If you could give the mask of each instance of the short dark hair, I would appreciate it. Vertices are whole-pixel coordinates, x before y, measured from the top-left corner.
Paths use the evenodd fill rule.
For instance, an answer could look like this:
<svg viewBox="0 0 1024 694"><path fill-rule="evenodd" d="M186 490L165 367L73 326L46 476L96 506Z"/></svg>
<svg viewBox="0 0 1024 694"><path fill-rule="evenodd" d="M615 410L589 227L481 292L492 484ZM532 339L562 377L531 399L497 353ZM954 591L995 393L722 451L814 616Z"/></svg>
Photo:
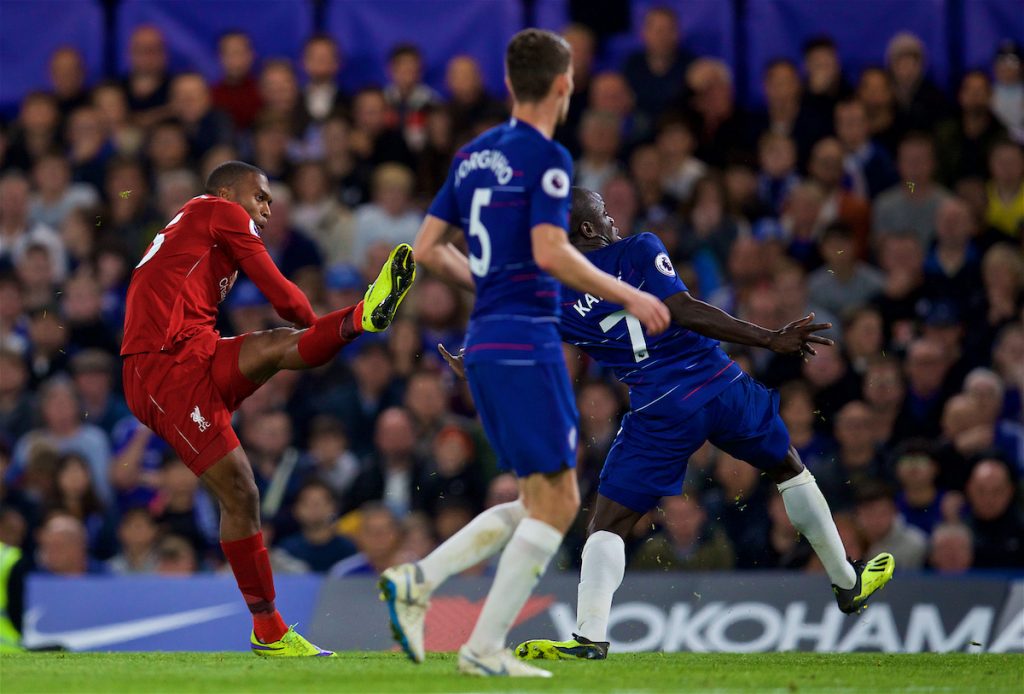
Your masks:
<svg viewBox="0 0 1024 694"><path fill-rule="evenodd" d="M570 218L570 226L569 233L570 241L576 240L579 236L579 228L582 222L592 220L596 213L594 202L594 198L591 191L582 187L574 186L571 191L572 195Z"/></svg>
<svg viewBox="0 0 1024 694"><path fill-rule="evenodd" d="M802 47L802 53L805 57L810 53L819 49L827 49L833 51L837 51L837 47L835 42L829 35L818 35L812 37L805 41Z"/></svg>
<svg viewBox="0 0 1024 694"><path fill-rule="evenodd" d="M205 186L206 193L215 195L220 189L233 187L244 176L252 174L264 175L263 171L257 167L241 161L234 160L220 164L209 174Z"/></svg>
<svg viewBox="0 0 1024 694"><path fill-rule="evenodd" d="M570 65L571 53L568 43L561 37L550 31L532 28L521 31L514 35L508 44L505 57L506 71L515 99L524 102L537 102L546 97L555 78L567 71Z"/></svg>
<svg viewBox="0 0 1024 694"><path fill-rule="evenodd" d="M422 53L418 46L412 43L404 42L393 46L388 55L388 61L389 63L401 57L410 56L422 61Z"/></svg>

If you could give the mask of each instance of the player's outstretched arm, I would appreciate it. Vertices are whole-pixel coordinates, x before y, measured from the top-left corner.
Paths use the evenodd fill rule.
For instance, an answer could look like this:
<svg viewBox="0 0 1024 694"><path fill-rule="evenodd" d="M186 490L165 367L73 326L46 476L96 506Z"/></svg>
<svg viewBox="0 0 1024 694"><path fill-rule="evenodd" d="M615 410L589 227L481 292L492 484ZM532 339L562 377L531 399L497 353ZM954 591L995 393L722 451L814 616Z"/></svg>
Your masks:
<svg viewBox="0 0 1024 694"><path fill-rule="evenodd" d="M662 333L669 325L670 317L668 309L658 298L620 281L592 265L586 257L570 244L565 230L551 224L538 224L531 229L531 237L534 260L540 268L571 288L597 296L620 305L641 322L650 335Z"/></svg>
<svg viewBox="0 0 1024 694"><path fill-rule="evenodd" d="M427 214L414 241L414 255L418 264L422 265L445 281L472 292L475 288L467 257L447 241L448 223L440 218Z"/></svg>
<svg viewBox="0 0 1024 694"><path fill-rule="evenodd" d="M283 276L267 252L263 251L242 259L239 264L241 268L266 297L281 318L300 327L305 328L313 324L317 318L308 299L296 285Z"/></svg>
<svg viewBox="0 0 1024 694"><path fill-rule="evenodd" d="M815 324L813 313L778 330L770 330L737 318L718 308L696 299L684 291L664 299L671 312L673 322L681 326L711 338L732 343L766 348L781 354L791 354L804 357L812 356L816 353L810 343L833 345L833 340L814 334L832 327L830 323Z"/></svg>

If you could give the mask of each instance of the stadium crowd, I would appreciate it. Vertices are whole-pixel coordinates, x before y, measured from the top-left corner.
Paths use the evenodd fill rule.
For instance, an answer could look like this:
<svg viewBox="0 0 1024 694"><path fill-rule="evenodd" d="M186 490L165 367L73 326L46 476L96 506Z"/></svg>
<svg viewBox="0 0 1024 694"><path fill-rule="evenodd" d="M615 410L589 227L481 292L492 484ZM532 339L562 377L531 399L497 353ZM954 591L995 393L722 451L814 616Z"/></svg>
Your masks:
<svg viewBox="0 0 1024 694"><path fill-rule="evenodd" d="M990 64L964 74L955 93L946 94L928 79L926 47L911 33L894 36L877 67L844 74L835 44L823 36L804 44L802 65L779 59L763 67L764 109L751 111L739 104L727 64L687 53L673 12L655 7L642 22L643 48L614 70L596 70L600 46L587 26L570 25L563 34L573 47L576 93L559 138L576 157L576 184L601 192L623 235L650 230L662 239L691 293L746 319L775 329L810 312L832 323L836 345L806 362L754 350L728 349L744 369L778 390L793 443L823 489L852 558L891 550L901 570L1024 569L1022 390L1024 386L1024 71L1021 47L1003 43ZM299 56L261 60L246 34L229 32L218 42L223 77L211 85L197 73L170 74L160 28L144 25L130 36L128 74L86 85L82 57L73 47L55 51L49 65L52 90L28 94L0 136L0 541L23 548L41 573L188 573L221 569L215 507L193 474L128 411L121 393L119 348L127 281L150 241L221 161L239 158L261 167L272 181L273 215L262 237L276 262L322 312L356 302L393 244L411 239L458 146L508 116L505 100L485 91L479 67L471 56L450 58L444 95L423 84L423 57L413 44L391 48L388 84L346 95L337 87L344 47L325 34L311 37ZM460 346L472 298L422 275L395 325L381 337L364 335L329 366L307 373L281 372L244 403L235 421L260 487L265 530L277 572L371 573L424 555L487 506L515 498L516 481L497 470L464 383L455 380L434 346ZM655 570L822 569L789 523L779 493L753 468L706 446L692 459L685 492L637 525L628 565ZM626 391L585 356L566 347L580 412L579 480L586 509L627 401ZM280 324L255 286L241 279L223 304L218 327L227 336ZM576 564L587 511L564 545L562 568Z"/></svg>

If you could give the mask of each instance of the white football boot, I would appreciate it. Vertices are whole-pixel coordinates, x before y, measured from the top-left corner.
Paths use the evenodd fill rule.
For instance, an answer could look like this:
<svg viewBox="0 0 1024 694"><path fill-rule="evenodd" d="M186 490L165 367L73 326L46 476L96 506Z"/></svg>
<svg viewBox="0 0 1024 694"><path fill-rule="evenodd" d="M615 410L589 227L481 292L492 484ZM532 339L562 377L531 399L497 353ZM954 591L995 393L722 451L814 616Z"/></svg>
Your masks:
<svg viewBox="0 0 1024 694"><path fill-rule="evenodd" d="M494 653L481 656L471 651L467 645L463 645L459 650L458 661L458 670L465 674L479 676L535 677L544 678L552 678L552 673L548 671L528 664L516 658L510 649L503 649Z"/></svg>
<svg viewBox="0 0 1024 694"><path fill-rule="evenodd" d="M421 663L425 660L424 632L424 624L431 591L424 580L422 572L416 564L403 564L383 571L378 583L380 599L387 603L393 636L406 654L414 663Z"/></svg>

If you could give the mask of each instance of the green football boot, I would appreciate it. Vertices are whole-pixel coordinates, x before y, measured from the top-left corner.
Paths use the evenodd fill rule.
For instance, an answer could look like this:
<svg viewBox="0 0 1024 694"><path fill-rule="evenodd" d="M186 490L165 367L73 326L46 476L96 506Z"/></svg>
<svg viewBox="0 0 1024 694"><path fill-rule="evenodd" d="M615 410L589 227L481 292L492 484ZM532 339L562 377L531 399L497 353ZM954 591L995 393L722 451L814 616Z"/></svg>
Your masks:
<svg viewBox="0 0 1024 694"><path fill-rule="evenodd" d="M381 332L389 327L402 301L412 285L416 274L416 268L412 247L404 242L393 249L375 281L370 285L363 299L362 329L367 332Z"/></svg>
<svg viewBox="0 0 1024 694"><path fill-rule="evenodd" d="M843 589L833 585L833 589L838 603L839 609L846 614L856 613L864 609L869 598L876 592L883 588L893 577L895 562L893 556L888 553L880 553L868 562L856 561L852 563L857 576L856 584L850 589Z"/></svg>

